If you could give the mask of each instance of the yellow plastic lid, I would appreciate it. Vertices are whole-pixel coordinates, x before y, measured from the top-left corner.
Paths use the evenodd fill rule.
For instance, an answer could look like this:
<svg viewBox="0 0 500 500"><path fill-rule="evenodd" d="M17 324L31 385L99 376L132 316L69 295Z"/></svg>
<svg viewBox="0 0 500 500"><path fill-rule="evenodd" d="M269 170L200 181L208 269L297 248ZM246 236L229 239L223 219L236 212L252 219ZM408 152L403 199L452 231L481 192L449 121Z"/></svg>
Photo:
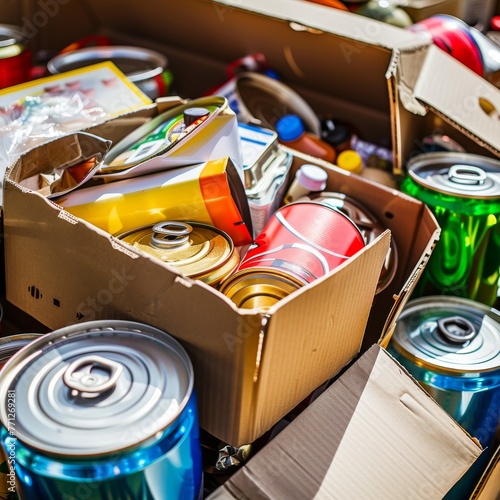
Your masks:
<svg viewBox="0 0 500 500"><path fill-rule="evenodd" d="M340 153L337 158L337 166L345 170L355 173L360 173L363 169L363 162L361 157L356 151L352 150L345 150Z"/></svg>

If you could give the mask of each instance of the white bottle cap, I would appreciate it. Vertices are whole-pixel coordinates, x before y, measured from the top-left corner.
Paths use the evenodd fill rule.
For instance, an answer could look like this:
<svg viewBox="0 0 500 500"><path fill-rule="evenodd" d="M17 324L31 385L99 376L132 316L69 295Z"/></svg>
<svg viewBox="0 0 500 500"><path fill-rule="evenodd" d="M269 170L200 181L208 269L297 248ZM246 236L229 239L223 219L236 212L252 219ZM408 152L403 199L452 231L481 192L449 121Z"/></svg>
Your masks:
<svg viewBox="0 0 500 500"><path fill-rule="evenodd" d="M289 189L284 198L284 203L287 204L292 202L303 196L304 196L312 192L318 192L323 191L326 187L326 183L328 176L327 172L318 166L310 164L304 164L299 169Z"/></svg>
<svg viewBox="0 0 500 500"><path fill-rule="evenodd" d="M300 184L311 192L315 192L322 191L326 188L326 183L328 176L327 172L321 168L315 165L309 164L303 164L299 169L296 176Z"/></svg>

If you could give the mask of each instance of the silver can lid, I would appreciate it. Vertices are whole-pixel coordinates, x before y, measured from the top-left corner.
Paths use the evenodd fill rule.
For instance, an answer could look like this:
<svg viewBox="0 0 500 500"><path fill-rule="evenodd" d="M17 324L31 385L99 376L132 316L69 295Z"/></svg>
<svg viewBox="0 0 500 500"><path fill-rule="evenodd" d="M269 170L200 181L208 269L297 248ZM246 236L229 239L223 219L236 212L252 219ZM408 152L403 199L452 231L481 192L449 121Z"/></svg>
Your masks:
<svg viewBox="0 0 500 500"><path fill-rule="evenodd" d="M190 398L193 388L193 370L189 357L181 345L167 333L150 326L128 321L93 321L56 330L34 341L9 360L0 373L0 418L4 426L9 428L8 396L15 392L15 434L20 442L42 452L66 456L96 456L137 447L149 440L158 438L180 415Z"/></svg>
<svg viewBox="0 0 500 500"><path fill-rule="evenodd" d="M467 153L447 152L419 154L407 162L408 175L417 183L438 192L466 198L495 198L500 197L500 161L479 155Z"/></svg>
<svg viewBox="0 0 500 500"><path fill-rule="evenodd" d="M430 296L411 300L405 307L397 321L392 340L397 350L401 351L406 357L424 367L446 372L463 373L479 373L500 369L500 313L480 303L467 299L448 296Z"/></svg>
<svg viewBox="0 0 500 500"><path fill-rule="evenodd" d="M15 25L5 24L0 24L0 48L8 47L14 45L18 43L25 43L26 39L22 32L21 28Z"/></svg>

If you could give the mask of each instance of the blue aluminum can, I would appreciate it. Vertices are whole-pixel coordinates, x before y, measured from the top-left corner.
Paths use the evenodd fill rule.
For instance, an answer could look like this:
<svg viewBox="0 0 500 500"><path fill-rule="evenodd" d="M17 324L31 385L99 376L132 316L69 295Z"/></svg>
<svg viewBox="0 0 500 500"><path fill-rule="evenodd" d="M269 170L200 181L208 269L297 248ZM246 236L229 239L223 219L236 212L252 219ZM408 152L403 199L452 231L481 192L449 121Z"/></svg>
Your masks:
<svg viewBox="0 0 500 500"><path fill-rule="evenodd" d="M472 490L477 482L493 451L491 446L500 423L500 312L481 303L468 299L449 296L430 296L412 300L406 305L398 319L388 350L441 406L472 436L478 439L485 450L478 461L450 492L446 498L469 498L464 493Z"/></svg>
<svg viewBox="0 0 500 500"><path fill-rule="evenodd" d="M199 499L202 495L202 474L201 451L192 364L186 352L178 342L165 332L143 324L127 321L93 321L60 329L36 339L9 360L0 373L0 398L1 442L13 468L10 475L15 477L17 494L23 499L45 499L130 500Z"/></svg>

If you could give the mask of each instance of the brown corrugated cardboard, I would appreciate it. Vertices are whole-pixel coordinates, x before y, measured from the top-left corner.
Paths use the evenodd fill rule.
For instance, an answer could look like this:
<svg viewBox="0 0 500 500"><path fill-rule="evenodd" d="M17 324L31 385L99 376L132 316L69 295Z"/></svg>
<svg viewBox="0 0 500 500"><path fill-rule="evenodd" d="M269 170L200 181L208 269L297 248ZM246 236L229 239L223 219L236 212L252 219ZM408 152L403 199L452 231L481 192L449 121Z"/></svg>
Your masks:
<svg viewBox="0 0 500 500"><path fill-rule="evenodd" d="M430 134L438 132L446 133L460 144L469 152L494 157L500 156L500 122L498 118L500 110L500 90L434 45L414 51L411 55L400 53L395 70L396 80L394 89L397 96L395 100L399 103L394 114L396 135L394 139L394 147L397 157L396 163L399 171L404 171L405 162L415 153L417 141Z"/></svg>
<svg viewBox="0 0 500 500"><path fill-rule="evenodd" d="M456 423L407 373L385 350L378 346L373 346L321 395L244 466L209 496L209 500L230 499L264 499L268 500L328 498L337 499L373 499L398 500L405 498L439 500L468 469L481 453L481 448Z"/></svg>
<svg viewBox="0 0 500 500"><path fill-rule="evenodd" d="M482 477L470 498L470 500L497 500L500 496L500 444L496 450L496 451Z"/></svg>
<svg viewBox="0 0 500 500"><path fill-rule="evenodd" d="M361 351L378 341L389 313L404 296L403 286L417 279L440 232L430 211L419 202L391 189L331 168L327 189L341 191L363 202L389 230L346 265L281 301L266 314L236 308L229 300L202 283L185 279L171 268L130 249L106 233L74 217L36 193L23 189L15 182L22 173L22 159L9 174L5 191L5 212L7 299L53 329L88 319L119 318L135 319L163 328L184 342L196 368L202 427L222 440L235 445L251 442ZM66 3L35 33L33 41L54 50L95 29L113 34L117 41L144 41L165 51L176 82L183 96L198 97L200 92L222 82L225 64L250 52L263 51L273 67L318 110L335 111L342 118L352 118L370 137L390 136L391 123L386 74L394 51L415 47L415 37L408 32L354 15L326 10L298 1L216 3L205 0L189 0L169 3L166 17L154 15L167 9L164 2L152 1L146 6L131 2L73 2ZM398 246L398 271L393 283L372 302L377 278L392 235ZM107 139L118 140L136 121L135 115L107 123L92 132L100 131ZM304 163L316 160L296 153L293 173ZM68 29L67 24L81 16L83 22ZM36 4L31 4L27 19L34 19ZM324 32L334 26L338 34Z"/></svg>
<svg viewBox="0 0 500 500"><path fill-rule="evenodd" d="M132 1L109 0L104 3L97 0L52 1L53 7L48 13L46 4L28 1L19 6L19 20L33 47L57 52L77 39L96 33L107 35L115 43L143 45L163 52L167 57L177 90L183 97L197 97L222 83L227 77L224 70L228 63L251 53L262 52L271 66L289 86L308 102L320 117L327 114L352 123L367 140L393 148L395 155L395 172L402 172L408 156L415 148L415 141L430 131L449 128L470 152L498 154L498 148L484 134L484 126L476 122L484 112L470 107L470 99L486 82L478 75L471 79L462 65L454 65L451 73L443 73L438 60L425 72L429 82L442 82L441 89L431 86L432 95L440 100L437 113L429 112L424 118L425 109L412 94L414 80L407 75L416 76L420 70L421 51L432 45L429 37L422 37L403 29L355 14L299 0L216 0L188 0L165 3L159 0L153 0L144 6ZM457 131L446 117L460 104L461 92L467 92L465 128ZM419 8L450 3L432 0L413 3ZM456 98L450 111L448 101L440 102L449 96ZM493 102L498 101L498 89L493 95ZM460 80L460 85L443 84ZM167 11L166 16L154 14Z"/></svg>
<svg viewBox="0 0 500 500"><path fill-rule="evenodd" d="M60 209L56 204L17 184L23 173L23 164L32 165L31 159L41 154L38 148L25 154L14 167L6 181L5 198L5 221L8 300L52 328L90 319L127 317L161 327L183 341L191 355L200 384L199 391L202 426L225 441L237 444L253 441L318 386L333 375L359 352L367 323L372 326L376 341L394 301L391 295L397 295L409 274L418 273L429 245L434 244L439 231L432 216L422 204L401 194L337 170L329 170L328 189L341 191L363 200L372 211L384 220L399 240L400 268L394 284L387 289L388 296L377 297L377 308L371 308L377 279L388 247L390 234L386 232L351 261L342 265L327 276L285 298L265 314L250 310L237 310L229 300L202 283L184 278L171 268L134 250L102 231ZM297 169L308 158L297 156L293 168ZM363 198L369 188L370 200ZM55 147L53 142L40 148Z"/></svg>
<svg viewBox="0 0 500 500"><path fill-rule="evenodd" d="M400 0L402 1L397 3L407 12L415 23L425 19L436 14L446 14L460 17L462 10L462 2L465 0Z"/></svg>

